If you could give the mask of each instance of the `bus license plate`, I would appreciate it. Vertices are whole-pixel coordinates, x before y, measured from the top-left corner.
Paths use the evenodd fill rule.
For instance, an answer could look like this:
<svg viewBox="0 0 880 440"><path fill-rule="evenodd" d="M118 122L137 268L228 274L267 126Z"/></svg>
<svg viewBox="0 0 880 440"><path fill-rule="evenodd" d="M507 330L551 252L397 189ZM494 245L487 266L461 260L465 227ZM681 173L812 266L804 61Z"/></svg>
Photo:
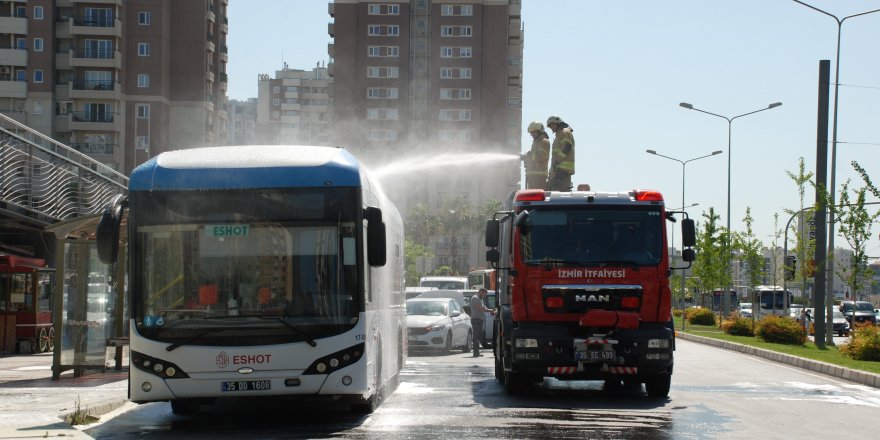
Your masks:
<svg viewBox="0 0 880 440"><path fill-rule="evenodd" d="M591 351L581 351L575 352L575 360L585 362L599 362L612 361L616 360L616 353L613 351L605 351L593 350Z"/></svg>
<svg viewBox="0 0 880 440"><path fill-rule="evenodd" d="M270 390L271 386L271 380L256 380L254 381L226 381L221 383L221 391L225 392L240 391L263 391Z"/></svg>

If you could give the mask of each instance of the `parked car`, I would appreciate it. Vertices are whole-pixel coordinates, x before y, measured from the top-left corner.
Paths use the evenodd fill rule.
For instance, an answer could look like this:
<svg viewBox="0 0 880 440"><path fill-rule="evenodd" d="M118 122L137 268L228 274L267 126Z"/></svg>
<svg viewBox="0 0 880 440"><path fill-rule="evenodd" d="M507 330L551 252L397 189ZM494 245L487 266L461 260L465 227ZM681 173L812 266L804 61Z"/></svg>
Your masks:
<svg viewBox="0 0 880 440"><path fill-rule="evenodd" d="M834 309L833 313L832 332L840 336L849 336L850 332L850 326L848 321L840 310ZM809 311L809 316L811 317L809 325L809 334L814 336L814 327L813 325L815 313L813 308L805 308L805 312Z"/></svg>
<svg viewBox="0 0 880 440"><path fill-rule="evenodd" d="M876 325L880 325L880 309L875 309L875 323Z"/></svg>
<svg viewBox="0 0 880 440"><path fill-rule="evenodd" d="M790 311L789 316L795 319L797 319L803 314L804 310L804 305L800 304L791 304L790 307Z"/></svg>
<svg viewBox="0 0 880 440"><path fill-rule="evenodd" d="M738 309L740 316L749 318L752 317L752 303L744 302L739 304Z"/></svg>
<svg viewBox="0 0 880 440"><path fill-rule="evenodd" d="M458 302L450 298L414 298L406 301L408 337L409 348L412 350L425 349L441 350L445 353L449 353L455 348L460 348L465 352L471 351L472 331L470 317L463 312Z"/></svg>
<svg viewBox="0 0 880 440"><path fill-rule="evenodd" d="M877 324L877 319L873 306L870 302L864 301L842 301L838 308L849 322L851 327L852 326L865 323Z"/></svg>

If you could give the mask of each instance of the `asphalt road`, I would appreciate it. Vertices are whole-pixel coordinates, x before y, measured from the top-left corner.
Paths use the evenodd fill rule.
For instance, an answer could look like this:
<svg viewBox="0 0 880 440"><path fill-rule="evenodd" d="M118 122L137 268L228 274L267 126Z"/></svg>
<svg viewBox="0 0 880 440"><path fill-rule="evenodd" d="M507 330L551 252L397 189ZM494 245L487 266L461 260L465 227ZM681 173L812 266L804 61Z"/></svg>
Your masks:
<svg viewBox="0 0 880 440"><path fill-rule="evenodd" d="M86 433L98 439L160 438L217 439L341 438L346 439L450 439L473 438L509 439L622 438L653 439L766 439L872 437L874 420L880 409L880 391L745 355L679 340L670 399L659 400L649 399L641 386L612 392L603 390L601 382L561 382L549 379L523 396L508 397L493 377L493 358L489 355L476 359L465 353L442 356L410 356L399 388L370 416L355 415L340 407L232 401L205 408L196 417L173 416L167 403L126 406L108 421L84 428Z"/></svg>

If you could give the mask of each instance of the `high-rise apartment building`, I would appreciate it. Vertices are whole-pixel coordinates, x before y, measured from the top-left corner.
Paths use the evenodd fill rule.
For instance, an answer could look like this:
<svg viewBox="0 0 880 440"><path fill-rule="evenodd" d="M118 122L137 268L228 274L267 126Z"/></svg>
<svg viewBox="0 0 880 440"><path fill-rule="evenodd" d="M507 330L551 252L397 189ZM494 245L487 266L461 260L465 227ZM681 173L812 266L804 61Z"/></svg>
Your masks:
<svg viewBox="0 0 880 440"><path fill-rule="evenodd" d="M319 65L310 70L289 69L285 64L284 69L275 72L275 79L266 74L260 74L258 81L257 119L257 142L264 144L328 145L332 117L331 94L332 81L325 66Z"/></svg>
<svg viewBox="0 0 880 440"><path fill-rule="evenodd" d="M382 184L404 214L414 204L423 203L435 211L449 199L464 196L475 213L490 199L504 200L509 192L518 187L520 161L484 161L480 153L505 153L516 156L521 152L523 35L519 0L338 0L329 4L329 13L332 18L328 31L333 40L328 50L333 62L329 65L333 80L334 120L332 135L336 145L344 146L362 157L374 170L407 160L411 164L395 170L398 174ZM471 236L466 240L441 237L432 245L440 263L461 271L483 264L478 232L463 229L458 233ZM466 242L467 249L449 250Z"/></svg>
<svg viewBox="0 0 880 440"><path fill-rule="evenodd" d="M228 134L227 145L254 145L258 144L256 123L257 119L257 98L249 98L246 101L232 100L227 101L228 129Z"/></svg>
<svg viewBox="0 0 880 440"><path fill-rule="evenodd" d="M148 158L166 150L214 144L226 140L225 102L228 22L226 16L228 0L13 0L0 2L0 73L0 112L76 149L125 174Z"/></svg>

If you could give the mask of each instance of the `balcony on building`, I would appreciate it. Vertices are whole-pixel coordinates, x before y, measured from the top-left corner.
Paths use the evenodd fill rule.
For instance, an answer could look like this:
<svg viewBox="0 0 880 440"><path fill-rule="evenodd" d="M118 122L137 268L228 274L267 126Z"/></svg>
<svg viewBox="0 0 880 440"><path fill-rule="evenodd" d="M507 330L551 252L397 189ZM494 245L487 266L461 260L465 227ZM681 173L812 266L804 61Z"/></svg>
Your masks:
<svg viewBox="0 0 880 440"><path fill-rule="evenodd" d="M89 16L68 17L69 33L71 35L93 36L122 37L122 27L121 20L117 17Z"/></svg>
<svg viewBox="0 0 880 440"><path fill-rule="evenodd" d="M336 16L335 15L335 4L334 2L330 2L328 5L328 14L332 17Z"/></svg>
<svg viewBox="0 0 880 440"><path fill-rule="evenodd" d="M70 67L103 68L109 68L122 69L122 56L120 50L92 48L85 49L69 50L70 59L68 62Z"/></svg>
<svg viewBox="0 0 880 440"><path fill-rule="evenodd" d="M228 16L224 15L223 15L221 19L221 25L220 29L222 34L227 34L228 36Z"/></svg>
<svg viewBox="0 0 880 440"><path fill-rule="evenodd" d="M0 108L0 113L9 118L21 124L27 124L27 113L22 109Z"/></svg>
<svg viewBox="0 0 880 440"><path fill-rule="evenodd" d="M19 49L8 47L0 48L0 58L3 66L8 66L27 67L28 55L28 51L23 49Z"/></svg>
<svg viewBox="0 0 880 440"><path fill-rule="evenodd" d="M27 97L27 81L16 81L8 71L0 71L0 98L20 98L22 99Z"/></svg>
<svg viewBox="0 0 880 440"><path fill-rule="evenodd" d="M92 155L113 155L116 144L96 143L73 143L68 145L81 153Z"/></svg>
<svg viewBox="0 0 880 440"><path fill-rule="evenodd" d="M335 48L333 43L328 43L328 49L327 47L328 54L331 58L334 57L335 57Z"/></svg>
<svg viewBox="0 0 880 440"><path fill-rule="evenodd" d="M228 64L228 46L225 45L221 45L220 50L220 57L219 57L221 62L227 62Z"/></svg>
<svg viewBox="0 0 880 440"><path fill-rule="evenodd" d="M22 17L6 15L2 12L0 12L0 29L3 29L3 34L18 34L22 35L27 34L27 17L22 16ZM9 13L9 9L6 9L5 13Z"/></svg>
<svg viewBox="0 0 880 440"><path fill-rule="evenodd" d="M69 97L79 99L106 100L122 100L121 87L119 83L113 81L99 80L77 80L68 83L69 91Z"/></svg>
<svg viewBox="0 0 880 440"><path fill-rule="evenodd" d="M331 38L335 38L335 34L334 23L328 23L328 33Z"/></svg>
<svg viewBox="0 0 880 440"><path fill-rule="evenodd" d="M121 119L117 113L110 112L75 111L70 114L70 130L109 131L121 131Z"/></svg>
<svg viewBox="0 0 880 440"><path fill-rule="evenodd" d="M86 3L90 4L111 5L122 6L124 0L68 0L73 4L79 4Z"/></svg>
<svg viewBox="0 0 880 440"><path fill-rule="evenodd" d="M214 40L214 34L212 33L207 34L206 47L207 51L212 53L216 51L216 46Z"/></svg>

